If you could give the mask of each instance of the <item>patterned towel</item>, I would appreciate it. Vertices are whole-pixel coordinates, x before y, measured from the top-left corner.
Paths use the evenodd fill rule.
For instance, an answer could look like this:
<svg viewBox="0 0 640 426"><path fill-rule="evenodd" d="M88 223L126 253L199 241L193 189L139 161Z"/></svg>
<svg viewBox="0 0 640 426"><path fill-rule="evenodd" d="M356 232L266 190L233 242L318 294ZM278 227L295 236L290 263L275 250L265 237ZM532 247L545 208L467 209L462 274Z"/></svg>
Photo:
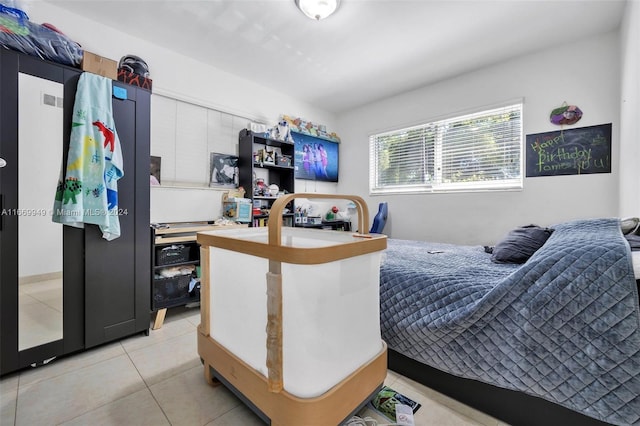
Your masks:
<svg viewBox="0 0 640 426"><path fill-rule="evenodd" d="M117 181L124 175L122 153L113 118L111 94L112 90L112 80L92 73L84 73L80 76L75 100L66 174L61 174L56 193L52 221L81 228L86 224L97 224L103 233L103 238L110 241L120 236L120 227L118 213Z"/></svg>

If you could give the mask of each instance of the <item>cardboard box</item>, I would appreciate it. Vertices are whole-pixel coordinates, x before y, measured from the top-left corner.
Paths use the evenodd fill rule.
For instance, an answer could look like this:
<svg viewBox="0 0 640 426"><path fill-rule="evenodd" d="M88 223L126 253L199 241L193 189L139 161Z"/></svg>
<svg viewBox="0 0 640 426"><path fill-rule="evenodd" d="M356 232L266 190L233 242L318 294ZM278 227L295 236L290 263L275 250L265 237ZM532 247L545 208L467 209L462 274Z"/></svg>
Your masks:
<svg viewBox="0 0 640 426"><path fill-rule="evenodd" d="M90 52L84 51L81 66L82 70L100 75L109 78L113 80L117 80L118 74L118 63L115 61Z"/></svg>
<svg viewBox="0 0 640 426"><path fill-rule="evenodd" d="M146 89L150 91L152 90L152 79L144 77L134 73L120 67L118 70L117 80L131 85L140 87Z"/></svg>

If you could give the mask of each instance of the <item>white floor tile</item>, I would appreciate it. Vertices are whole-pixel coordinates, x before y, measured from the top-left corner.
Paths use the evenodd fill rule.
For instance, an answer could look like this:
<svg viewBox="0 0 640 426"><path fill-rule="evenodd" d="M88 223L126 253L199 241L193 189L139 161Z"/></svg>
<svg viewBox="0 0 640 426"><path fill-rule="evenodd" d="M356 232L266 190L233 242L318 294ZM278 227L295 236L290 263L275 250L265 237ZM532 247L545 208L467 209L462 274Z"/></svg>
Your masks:
<svg viewBox="0 0 640 426"><path fill-rule="evenodd" d="M96 364L126 354L118 341L79 353L53 360L49 364L35 368L23 370L20 375L20 387L28 386L34 383L45 380Z"/></svg>
<svg viewBox="0 0 640 426"><path fill-rule="evenodd" d="M401 376L395 372L391 370L387 370L387 375L384 382L384 385L391 387L393 387L393 385L398 379Z"/></svg>
<svg viewBox="0 0 640 426"><path fill-rule="evenodd" d="M22 425L29 426L58 424L76 417L145 388L144 383L134 366L125 354L117 357L46 380L40 381L31 385L19 388L16 416L16 425Z"/></svg>
<svg viewBox="0 0 640 426"><path fill-rule="evenodd" d="M126 352L131 353L137 350L156 344L181 335L190 334L191 336L195 336L196 330L195 326L186 319L181 319L175 321L167 322L160 328L156 330L150 330L149 336L141 335L134 336L121 340L121 343Z"/></svg>
<svg viewBox="0 0 640 426"><path fill-rule="evenodd" d="M112 426L132 425L141 426L154 426L171 425L162 410L151 394L152 393L146 388L128 396L102 406L61 424L65 426L85 426L89 425Z"/></svg>
<svg viewBox="0 0 640 426"><path fill-rule="evenodd" d="M449 406L442 403L441 394L435 392L428 388L402 377L397 380L394 384L393 389L418 402L422 405L415 414L414 420L416 425L462 426L497 426L497 420L489 416L480 420L476 418L469 417L470 414L480 413L473 409L456 402L459 408L465 406L465 413L457 411Z"/></svg>
<svg viewBox="0 0 640 426"><path fill-rule="evenodd" d="M0 379L0 425L13 425L14 423L19 384L19 374L12 374Z"/></svg>
<svg viewBox="0 0 640 426"><path fill-rule="evenodd" d="M224 386L212 387L206 383L197 349L197 327L200 323L200 312L198 308L171 308L167 313L163 326L157 330L151 330L149 336L138 335L83 352L55 360L48 365L6 376L0 380L1 425L101 425L244 426L263 425L260 419ZM489 416L396 373L389 370L384 383L422 404L415 417L415 426L509 426ZM36 296L36 287L26 287L30 297ZM369 412L381 422L390 423L382 417ZM46 297L46 288L38 296Z"/></svg>
<svg viewBox="0 0 640 426"><path fill-rule="evenodd" d="M257 416L245 405L242 404L224 414L206 425L207 426L236 426L240 425L245 426L264 426L264 422Z"/></svg>
<svg viewBox="0 0 640 426"><path fill-rule="evenodd" d="M197 337L195 329L193 333L186 334L171 338L129 353L131 359L134 363L148 386L155 384L175 375L201 365L201 362L197 352Z"/></svg>
<svg viewBox="0 0 640 426"><path fill-rule="evenodd" d="M150 389L156 399L163 408L166 415L173 426L184 425L204 425L210 422L240 405L241 401L234 396L230 391L223 386L211 386L206 383L203 372L204 367L200 366L174 376L166 380L151 386Z"/></svg>

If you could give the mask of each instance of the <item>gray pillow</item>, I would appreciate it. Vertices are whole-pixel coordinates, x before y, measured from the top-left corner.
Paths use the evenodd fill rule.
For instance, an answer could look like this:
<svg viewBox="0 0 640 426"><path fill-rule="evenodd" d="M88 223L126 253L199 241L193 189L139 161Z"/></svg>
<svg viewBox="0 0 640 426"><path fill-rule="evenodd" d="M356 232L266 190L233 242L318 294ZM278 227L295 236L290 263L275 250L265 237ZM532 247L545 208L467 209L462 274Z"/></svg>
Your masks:
<svg viewBox="0 0 640 426"><path fill-rule="evenodd" d="M622 219L620 223L621 227L621 230L624 235L632 233L634 233L638 230L640 223L640 219L636 217L634 217L630 218Z"/></svg>
<svg viewBox="0 0 640 426"><path fill-rule="evenodd" d="M541 247L542 247L553 231L552 229L540 227L535 225L529 225L517 228L509 232L508 235L493 248L491 260L495 263L508 263L519 264L524 263Z"/></svg>

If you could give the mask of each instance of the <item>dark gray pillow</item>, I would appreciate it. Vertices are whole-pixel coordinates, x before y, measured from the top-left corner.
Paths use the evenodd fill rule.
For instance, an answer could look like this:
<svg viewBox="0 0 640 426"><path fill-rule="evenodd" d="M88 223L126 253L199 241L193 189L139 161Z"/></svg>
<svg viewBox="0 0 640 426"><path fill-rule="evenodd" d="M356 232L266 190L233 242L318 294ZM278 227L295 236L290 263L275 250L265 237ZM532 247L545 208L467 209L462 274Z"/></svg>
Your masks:
<svg viewBox="0 0 640 426"><path fill-rule="evenodd" d="M491 260L495 263L509 263L520 264L526 262L546 241L550 236L553 230L549 228L545 228L534 225L529 225L517 228L509 232L508 235L493 248Z"/></svg>
<svg viewBox="0 0 640 426"><path fill-rule="evenodd" d="M621 227L621 230L624 235L637 232L637 231L640 227L640 219L636 217L632 217L634 218L630 218L622 219L620 223Z"/></svg>

